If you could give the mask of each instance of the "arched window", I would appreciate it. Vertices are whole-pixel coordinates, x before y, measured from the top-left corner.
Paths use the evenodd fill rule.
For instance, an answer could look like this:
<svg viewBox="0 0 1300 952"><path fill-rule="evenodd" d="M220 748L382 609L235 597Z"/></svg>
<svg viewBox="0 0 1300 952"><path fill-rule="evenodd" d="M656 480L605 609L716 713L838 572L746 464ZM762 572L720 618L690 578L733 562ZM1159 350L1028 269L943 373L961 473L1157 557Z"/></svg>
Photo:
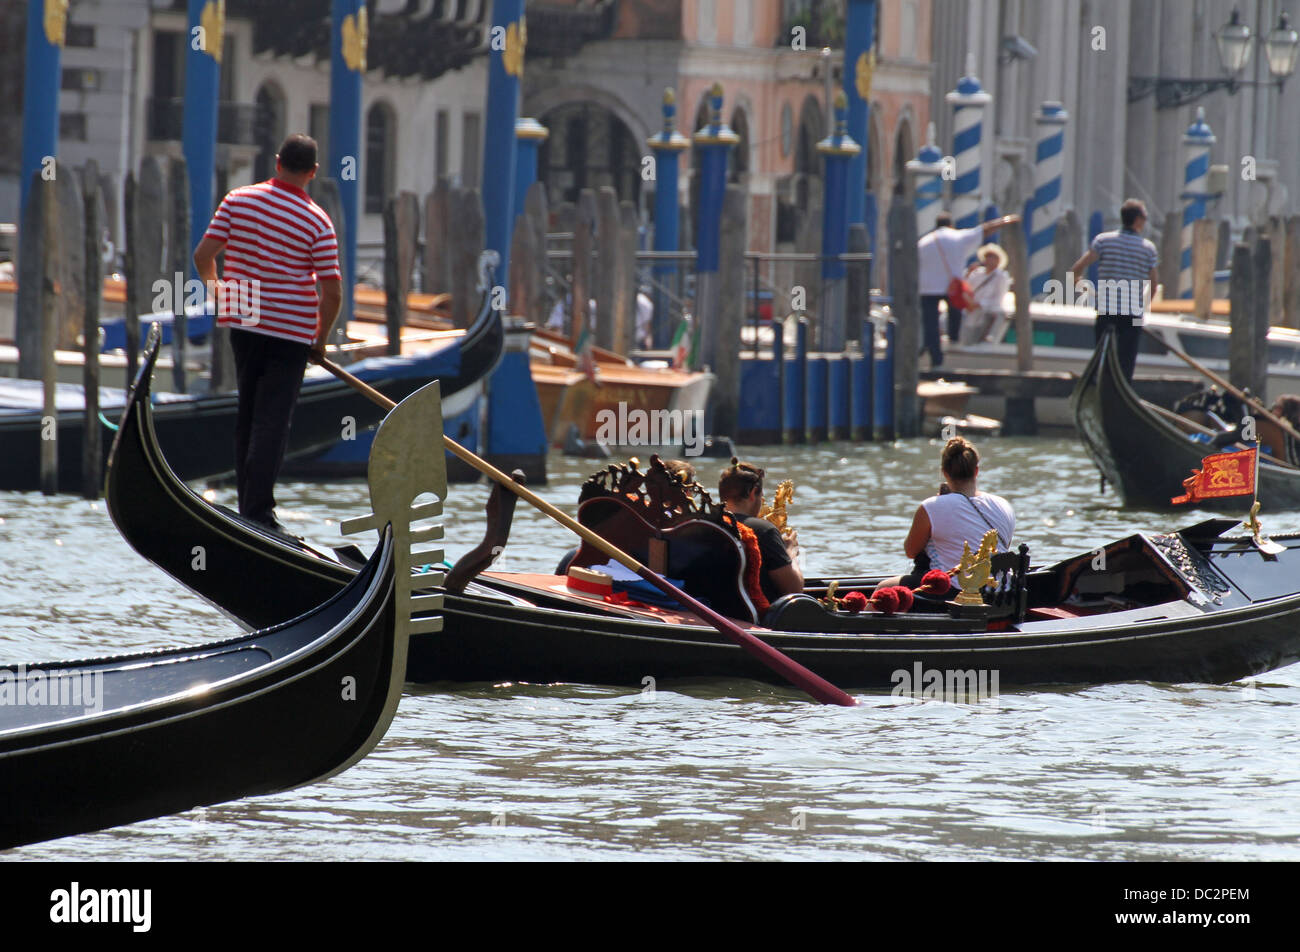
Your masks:
<svg viewBox="0 0 1300 952"><path fill-rule="evenodd" d="M915 157L916 149L912 132L911 124L908 117L904 116L900 120L898 128L895 136L893 169L895 182L895 192L902 195L906 186L906 162Z"/></svg>
<svg viewBox="0 0 1300 952"><path fill-rule="evenodd" d="M368 214L382 213L386 199L394 190L394 170L396 131L393 109L386 103L376 102L369 109L366 116L364 212Z"/></svg>
<svg viewBox="0 0 1300 952"><path fill-rule="evenodd" d="M749 158L750 138L746 111L737 106L733 112L730 124L732 129L739 138L739 142L732 148L729 163L728 182L733 183L740 183L749 170Z"/></svg>
<svg viewBox="0 0 1300 952"><path fill-rule="evenodd" d="M817 143L825 137L827 131L824 111L814 96L809 95L805 99L800 111L796 155L796 172L820 176L821 166L821 157L816 149Z"/></svg>
<svg viewBox="0 0 1300 952"><path fill-rule="evenodd" d="M551 135L542 145L539 156L539 173L553 202L576 201L582 189L608 185L614 188L620 200L627 199L638 205L641 191L641 152L636 138L628 127L613 111L592 103L570 103L548 111L541 121L551 130Z"/></svg>
<svg viewBox="0 0 1300 952"><path fill-rule="evenodd" d="M262 83L255 95L256 112L254 130L258 151L254 161L254 179L260 182L272 177L276 169L276 154L285 134L285 102L283 93L273 83Z"/></svg>

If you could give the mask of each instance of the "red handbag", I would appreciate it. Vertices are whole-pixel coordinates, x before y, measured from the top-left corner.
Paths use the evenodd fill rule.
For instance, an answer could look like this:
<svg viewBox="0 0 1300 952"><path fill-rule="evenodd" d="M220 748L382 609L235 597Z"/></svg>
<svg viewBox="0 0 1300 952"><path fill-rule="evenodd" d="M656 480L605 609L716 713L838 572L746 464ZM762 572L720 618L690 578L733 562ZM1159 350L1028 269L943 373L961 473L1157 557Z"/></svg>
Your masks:
<svg viewBox="0 0 1300 952"><path fill-rule="evenodd" d="M954 275L951 279L946 292L946 297L950 309L965 311L975 306L974 292L969 283L958 275ZM946 269L950 274L954 274L947 261L942 248L936 237L936 245Z"/></svg>
<svg viewBox="0 0 1300 952"><path fill-rule="evenodd" d="M965 311L975 307L974 293L970 284L960 277L953 277L947 289L946 297L950 308Z"/></svg>

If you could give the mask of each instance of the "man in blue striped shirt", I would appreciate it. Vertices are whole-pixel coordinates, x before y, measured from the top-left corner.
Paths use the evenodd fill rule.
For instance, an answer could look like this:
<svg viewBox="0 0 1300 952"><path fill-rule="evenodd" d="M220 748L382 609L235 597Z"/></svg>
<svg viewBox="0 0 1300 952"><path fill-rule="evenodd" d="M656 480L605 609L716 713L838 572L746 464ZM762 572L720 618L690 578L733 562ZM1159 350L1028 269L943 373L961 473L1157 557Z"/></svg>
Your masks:
<svg viewBox="0 0 1300 952"><path fill-rule="evenodd" d="M1151 241L1140 236L1148 218L1144 204L1136 199L1127 199L1120 209L1121 230L1098 234L1087 252L1071 267L1076 279L1094 262L1098 262L1098 277L1095 300L1097 311L1095 335L1098 344L1107 330L1114 330L1121 367L1129 380L1133 377L1140 341L1142 318L1150 289L1152 299L1159 285L1157 249Z"/></svg>

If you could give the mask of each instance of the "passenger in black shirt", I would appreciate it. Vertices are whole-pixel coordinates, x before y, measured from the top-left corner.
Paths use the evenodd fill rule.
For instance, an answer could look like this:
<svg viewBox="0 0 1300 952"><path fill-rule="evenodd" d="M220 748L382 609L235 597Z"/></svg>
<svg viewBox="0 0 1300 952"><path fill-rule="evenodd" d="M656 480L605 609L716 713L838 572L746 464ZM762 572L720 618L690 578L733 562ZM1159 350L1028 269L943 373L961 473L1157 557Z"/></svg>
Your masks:
<svg viewBox="0 0 1300 952"><path fill-rule="evenodd" d="M803 576L795 563L798 553L798 544L792 533L788 539L783 537L775 525L757 516L762 507L764 470L733 458L731 466L722 472L719 483L719 497L723 505L738 516L742 522L756 534L761 555L760 585L766 598L771 602L786 594L799 593L803 591Z"/></svg>

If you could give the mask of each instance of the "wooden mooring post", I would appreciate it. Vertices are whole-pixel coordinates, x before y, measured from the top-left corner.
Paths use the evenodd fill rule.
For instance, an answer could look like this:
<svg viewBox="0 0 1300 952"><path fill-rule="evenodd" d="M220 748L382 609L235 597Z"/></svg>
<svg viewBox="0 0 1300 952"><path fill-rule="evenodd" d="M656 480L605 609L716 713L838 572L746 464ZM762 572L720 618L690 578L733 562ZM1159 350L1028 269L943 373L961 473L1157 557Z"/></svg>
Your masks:
<svg viewBox="0 0 1300 952"><path fill-rule="evenodd" d="M1024 229L1018 224L1002 230L1001 240L1008 257L1008 269L1013 281L1015 305L1014 323L1016 335L1018 372L1028 372L1033 370L1033 341L1032 322L1029 309L1031 298L1028 252ZM1003 430L1004 435L1033 435L1038 432L1034 397L1019 395L1006 397Z"/></svg>
<svg viewBox="0 0 1300 952"><path fill-rule="evenodd" d="M1271 248L1268 238L1259 238L1252 246L1244 242L1238 243L1233 252L1230 285L1230 304L1229 377L1234 386L1245 389L1262 398L1265 394L1267 363L1268 304L1271 261Z"/></svg>
<svg viewBox="0 0 1300 952"><path fill-rule="evenodd" d="M920 436L921 415L917 387L919 380L920 312L918 274L917 222L914 204L904 196L895 196L888 213L888 228L890 249L889 272L896 341L893 357L894 431L898 439Z"/></svg>
<svg viewBox="0 0 1300 952"><path fill-rule="evenodd" d="M387 340L386 354L397 357L401 352L401 330L405 323L410 280L416 257L420 218L418 197L410 191L402 191L398 195L390 197L385 204L383 217L385 254L384 261L385 308Z"/></svg>
<svg viewBox="0 0 1300 952"><path fill-rule="evenodd" d="M98 167L92 159L83 170L84 229L85 303L82 326L84 415L83 420L82 493L85 499L98 499L100 494L101 427L99 421L99 322L103 283L103 267L100 244L102 225L100 214L101 198Z"/></svg>
<svg viewBox="0 0 1300 952"><path fill-rule="evenodd" d="M1214 291L1214 273L1218 236L1218 227L1216 222L1206 217L1193 222L1192 251L1193 311L1196 320L1207 320L1210 315Z"/></svg>

